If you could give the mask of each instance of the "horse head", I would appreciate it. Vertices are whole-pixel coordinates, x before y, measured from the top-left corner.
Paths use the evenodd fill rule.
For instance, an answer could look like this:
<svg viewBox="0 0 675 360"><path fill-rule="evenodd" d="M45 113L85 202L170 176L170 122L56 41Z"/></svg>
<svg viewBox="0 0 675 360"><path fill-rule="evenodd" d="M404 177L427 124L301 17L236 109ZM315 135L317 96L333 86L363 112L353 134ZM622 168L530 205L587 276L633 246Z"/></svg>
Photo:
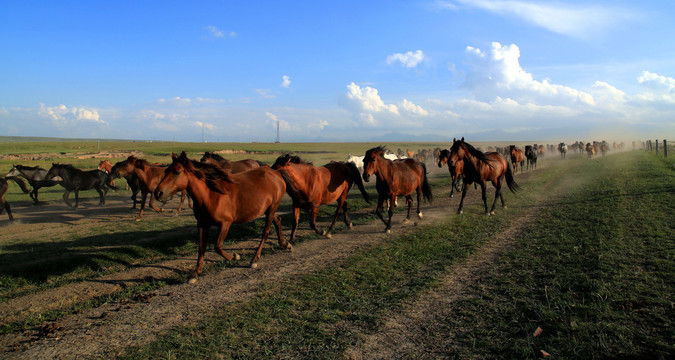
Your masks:
<svg viewBox="0 0 675 360"><path fill-rule="evenodd" d="M384 154L387 149L383 146L379 146L366 151L363 161L363 166L364 168L362 176L364 181L367 182L369 181L371 175L375 174L378 170L380 162L385 161Z"/></svg>

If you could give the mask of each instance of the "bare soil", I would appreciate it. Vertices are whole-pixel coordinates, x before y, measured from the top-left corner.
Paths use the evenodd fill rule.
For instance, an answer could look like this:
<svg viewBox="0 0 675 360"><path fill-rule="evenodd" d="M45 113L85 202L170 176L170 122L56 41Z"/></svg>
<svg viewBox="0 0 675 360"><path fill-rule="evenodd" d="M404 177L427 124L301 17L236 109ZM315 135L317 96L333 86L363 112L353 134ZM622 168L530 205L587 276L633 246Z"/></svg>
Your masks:
<svg viewBox="0 0 675 360"><path fill-rule="evenodd" d="M260 239L250 239L232 244L224 251L240 253L242 266L209 271L194 284L171 285L141 296L89 309L43 326L0 336L0 358L23 359L49 358L54 359L113 357L122 353L127 347L148 343L171 327L196 323L226 305L251 298L261 285L296 275L308 273L327 266L364 248L378 244L388 237L414 231L416 227L431 226L449 216L454 216L460 197L448 198L449 189L434 188L435 202L422 204L423 219L404 223L405 213L395 213L392 235L383 234L384 225L378 220L336 233L332 238L301 242L293 247L293 251L276 251L262 258L257 269L246 267ZM433 321L433 314L442 311L458 297L472 295L465 292L462 285L479 279L483 268L518 238L520 227L531 220L533 208L508 230L488 243L464 263L452 267L440 286L416 299L385 325L381 332L369 334L364 344L349 351L347 355L353 358L396 358L392 352L393 343L414 351L420 344L415 340L424 324ZM139 284L150 277L158 279L166 278L168 274L189 272L195 267L196 255L149 265L83 282L71 284L19 298L0 304L0 315L6 323L28 312L39 312L110 293L131 285ZM129 200L124 196L112 197L104 208L89 202L79 212L65 211L56 204L26 208L27 212L15 210L20 223L3 227L0 237L34 237L62 226L85 227L100 221L129 221L136 214L128 209ZM465 211L482 211L482 203L479 208L470 205L480 203L480 191L471 189L465 201ZM225 260L210 250L205 261L208 267ZM301 223L299 236L309 233L308 224ZM529 173L516 176L517 181L526 181ZM270 237L267 248L276 243L276 237ZM146 211L147 216L169 216ZM498 208L496 213L517 210ZM192 216L190 209L179 216ZM284 229L284 236L288 237L291 229ZM326 219L321 219L320 226L326 226ZM490 186L489 198L495 194Z"/></svg>

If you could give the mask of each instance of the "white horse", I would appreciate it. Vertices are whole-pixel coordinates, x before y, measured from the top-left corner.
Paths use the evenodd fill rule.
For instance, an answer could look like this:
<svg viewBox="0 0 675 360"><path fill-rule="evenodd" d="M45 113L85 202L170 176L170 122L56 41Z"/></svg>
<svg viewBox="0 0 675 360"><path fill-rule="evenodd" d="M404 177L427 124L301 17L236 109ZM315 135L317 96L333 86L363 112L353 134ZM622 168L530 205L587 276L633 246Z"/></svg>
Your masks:
<svg viewBox="0 0 675 360"><path fill-rule="evenodd" d="M348 162L352 162L356 165L360 172L363 172L363 162L364 156L358 156L350 154L348 154L347 161Z"/></svg>
<svg viewBox="0 0 675 360"><path fill-rule="evenodd" d="M396 154L392 153L387 153L383 155L385 158L393 161L399 159L399 158Z"/></svg>

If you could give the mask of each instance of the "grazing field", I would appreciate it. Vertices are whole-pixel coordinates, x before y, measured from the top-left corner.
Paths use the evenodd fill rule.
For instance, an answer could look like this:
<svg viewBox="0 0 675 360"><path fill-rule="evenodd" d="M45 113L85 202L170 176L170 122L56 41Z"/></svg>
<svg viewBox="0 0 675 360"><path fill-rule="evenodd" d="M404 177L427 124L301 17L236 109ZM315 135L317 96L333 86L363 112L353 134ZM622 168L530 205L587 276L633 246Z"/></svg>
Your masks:
<svg viewBox="0 0 675 360"><path fill-rule="evenodd" d="M592 158L569 154L565 161L554 155L541 158L538 168L515 176L522 191L504 195L508 209L497 208L495 216L484 216L479 190L470 189L462 215L456 215L459 197L449 198L449 172L428 162L435 202L422 204L424 219L405 224L402 202L394 215L393 233L386 236L382 222L373 216L374 204L367 204L354 189L349 198L355 228L340 225L331 240L310 232L305 212L292 253L282 249L271 236L258 269L246 267L263 227L260 221L232 227L225 248L242 253L242 259L228 264L209 250L205 275L194 284L185 283L196 261L195 222L190 209L176 215L177 200L167 202L164 214L147 211L142 221L133 221L136 213L122 184L103 207L97 207L97 193L88 192L79 211L64 206L59 187L45 189L40 198L48 203L36 206L12 184L7 197L18 221L13 224L0 217L0 358L74 358L78 357L175 358L540 358L547 356L562 358L672 358L675 321L673 305L675 262L675 173L672 162L642 150ZM69 162L88 169L97 166L100 158L86 156L101 153L117 154L138 151L150 161L168 162L171 151L186 150L191 158L199 158L204 151L221 150L223 144L67 142L61 143L2 144L1 154L17 154L17 159L0 158L0 170L6 171L24 154L55 154L24 162L29 165ZM254 158L270 163L281 153L293 152L317 164L346 159L347 153L361 154L374 144L227 144L229 150L245 150L222 155L231 159ZM386 144L391 149L449 148L449 144ZM290 233L289 199L280 208L285 237ZM319 216L319 227L326 227L335 206L325 206ZM376 198L372 180L366 188ZM489 202L495 191L488 187Z"/></svg>

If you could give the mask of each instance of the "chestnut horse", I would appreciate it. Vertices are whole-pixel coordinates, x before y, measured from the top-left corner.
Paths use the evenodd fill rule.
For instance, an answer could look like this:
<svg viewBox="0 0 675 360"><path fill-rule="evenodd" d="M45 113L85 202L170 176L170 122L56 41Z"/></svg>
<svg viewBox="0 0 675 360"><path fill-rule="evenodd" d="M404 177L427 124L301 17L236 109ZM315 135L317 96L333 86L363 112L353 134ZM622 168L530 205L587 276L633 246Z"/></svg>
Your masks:
<svg viewBox="0 0 675 360"><path fill-rule="evenodd" d="M14 176L7 176L4 178L0 178L0 215L6 209L10 222L14 222L14 218L11 211L11 207L9 203L5 199L5 195L9 187L8 179L9 180L15 181L21 188L24 193L28 193L31 191L27 187L25 183L21 178Z"/></svg>
<svg viewBox="0 0 675 360"><path fill-rule="evenodd" d="M501 200L502 206L506 208L501 191L502 182L505 178L508 188L515 193L519 188L515 181L507 160L504 156L496 152L484 153L476 149L462 138L460 141L453 139L453 144L450 150L450 158L449 165L453 165L460 161L464 161L464 186L460 203L457 213L462 214L463 202L470 184L476 182L480 184L482 193L482 197L487 215L494 214L494 211L498 196ZM491 210L488 211L486 196L486 181L491 181L496 190L495 197Z"/></svg>
<svg viewBox="0 0 675 360"><path fill-rule="evenodd" d="M448 167L452 181L451 186L451 190L450 197L454 197L454 191L461 192L463 185L463 170L464 164L463 160L459 160L452 165L448 164ZM438 167L441 168L444 164L448 163L450 156L450 150L444 149L440 151L438 159Z"/></svg>
<svg viewBox="0 0 675 360"><path fill-rule="evenodd" d="M388 221L383 218L382 211L385 202L387 201L391 204L395 203L397 196L405 196L408 206L408 210L406 221L409 221L413 202L411 194L417 190L417 213L419 218L423 218L420 209L420 204L423 196L430 203L433 199L431 188L426 175L426 168L425 164L409 158L408 159L390 160L383 157L387 148L380 146L366 151L364 159L364 165L363 178L367 183L373 174L376 176L376 187L378 194L378 202L376 210L376 214L386 225L385 232L391 233L391 221L393 213L393 206L389 206L388 213Z"/></svg>
<svg viewBox="0 0 675 360"><path fill-rule="evenodd" d="M525 161L525 155L522 149L517 148L515 145L510 145L509 150L511 157L511 161L513 165L514 171L513 169L514 174L516 174L518 170L518 165L520 165L520 169L522 173L523 169L523 165Z"/></svg>
<svg viewBox="0 0 675 360"><path fill-rule="evenodd" d="M280 172L286 183L286 189L293 202L292 206L294 218L290 239L291 243L295 238L301 207L310 212L310 226L316 233L329 238L341 209L342 209L345 223L350 229L353 225L348 216L347 196L353 184L357 185L364 199L370 203L369 197L364 188L357 166L352 162L332 162L317 168L313 164L304 162L297 156L287 154L277 158L272 168ZM319 231L315 223L320 205L328 204L337 201L337 208L332 222L327 231Z"/></svg>
<svg viewBox="0 0 675 360"><path fill-rule="evenodd" d="M172 154L173 162L167 169L154 194L160 202L179 191L186 190L194 202L193 210L197 223L199 238L199 250L195 276L190 282L194 282L201 273L209 230L212 225L219 226L219 233L215 247L215 251L229 261L233 259L238 260L239 254L231 255L222 250L222 245L231 225L253 221L262 215L266 214L266 222L259 247L250 263L251 267L256 267L264 244L268 237L271 225L275 225L281 247L289 249L293 247L282 238L281 218L275 214L286 190L286 185L280 173L266 166L235 174L228 173L216 166L192 161L183 153L179 156Z"/></svg>
<svg viewBox="0 0 675 360"><path fill-rule="evenodd" d="M112 169L113 165L109 160L103 160L99 162L98 170L104 171L106 174L110 174L110 173ZM111 188L116 189L114 179L109 179L109 180L108 184ZM135 205L135 200L134 202L134 207Z"/></svg>
<svg viewBox="0 0 675 360"><path fill-rule="evenodd" d="M153 203L154 200L152 194L163 177L166 166L151 165L147 160L137 158L131 154L126 160L116 163L112 169L109 178L114 179L120 177L126 177L133 174L138 182L138 187L141 193L142 197L140 202L141 204L139 213L136 219L138 221L142 219L145 204L148 194L151 194L148 206L157 212L162 212L163 209L155 207ZM177 214L180 214L185 197L185 192L182 192ZM134 187L131 184L132 179L129 183L133 192ZM135 202L135 194L131 196Z"/></svg>
<svg viewBox="0 0 675 360"><path fill-rule="evenodd" d="M263 166L264 164L256 160L252 159L247 159L236 161L231 161L226 159L215 153L211 152L206 152L203 156L200 161L204 163L207 163L215 165L226 171L230 171L232 174L237 173L254 169Z"/></svg>

